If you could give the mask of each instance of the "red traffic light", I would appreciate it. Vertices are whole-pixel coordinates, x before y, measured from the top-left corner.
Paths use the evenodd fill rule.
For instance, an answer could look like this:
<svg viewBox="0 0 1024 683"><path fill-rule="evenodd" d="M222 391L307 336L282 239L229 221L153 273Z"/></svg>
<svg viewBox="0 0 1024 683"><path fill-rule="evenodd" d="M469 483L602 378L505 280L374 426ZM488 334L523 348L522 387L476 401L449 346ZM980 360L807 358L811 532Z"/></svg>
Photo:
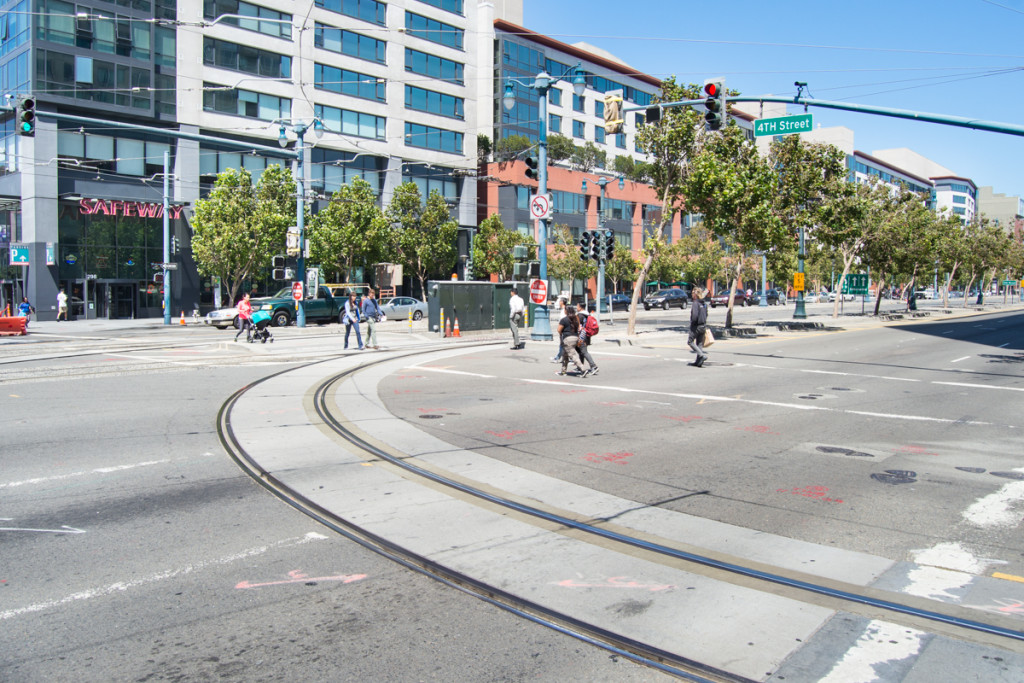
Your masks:
<svg viewBox="0 0 1024 683"><path fill-rule="evenodd" d="M704 90L707 95L712 97L716 97L719 93L721 85L715 82L711 82L704 85Z"/></svg>

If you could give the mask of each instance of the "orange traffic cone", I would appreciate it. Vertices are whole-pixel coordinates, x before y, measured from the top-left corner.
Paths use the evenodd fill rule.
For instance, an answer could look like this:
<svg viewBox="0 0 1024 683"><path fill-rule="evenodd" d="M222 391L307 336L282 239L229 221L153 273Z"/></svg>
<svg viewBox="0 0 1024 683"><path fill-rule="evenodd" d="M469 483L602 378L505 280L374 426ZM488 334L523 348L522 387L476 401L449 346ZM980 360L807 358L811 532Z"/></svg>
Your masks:
<svg viewBox="0 0 1024 683"><path fill-rule="evenodd" d="M461 337L460 332L458 318L456 316L455 320L453 337Z"/></svg>
<svg viewBox="0 0 1024 683"><path fill-rule="evenodd" d="M180 325L182 325L182 326L186 325L184 312L182 309L180 319Z"/></svg>
<svg viewBox="0 0 1024 683"><path fill-rule="evenodd" d="M448 337L452 336L451 329L451 319L452 318L448 317L445 322L444 337Z"/></svg>

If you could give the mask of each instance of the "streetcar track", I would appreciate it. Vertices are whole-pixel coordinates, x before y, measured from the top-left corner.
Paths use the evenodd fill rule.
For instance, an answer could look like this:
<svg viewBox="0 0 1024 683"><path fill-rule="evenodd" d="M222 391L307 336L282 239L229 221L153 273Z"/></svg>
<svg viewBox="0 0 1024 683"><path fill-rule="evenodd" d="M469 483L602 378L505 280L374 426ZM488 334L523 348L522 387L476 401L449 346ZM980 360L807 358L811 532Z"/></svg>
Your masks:
<svg viewBox="0 0 1024 683"><path fill-rule="evenodd" d="M989 623L973 619L969 608L910 596L893 599L890 592L804 575L747 561L744 565L732 558L717 557L703 549L687 550L655 537L618 528L606 520L581 520L558 510L547 510L515 498L506 492L490 490L416 463L417 458L382 447L334 413L328 402L336 385L377 364L418 354L420 349L356 366L322 380L312 392L311 406L326 428L369 461L381 461L408 474L453 491L543 528L604 547L623 548L630 554L734 584L749 586L768 583L781 588L785 596L841 612L861 614L870 618L881 618L956 638L1020 651L1024 635L1008 617ZM635 642L500 590L410 551L328 511L287 486L252 460L231 430L231 408L253 386L292 370L288 368L241 389L224 404L218 416L218 432L229 455L271 492L339 533L406 566L423 572L517 614L670 673L693 680L742 680L733 675Z"/></svg>

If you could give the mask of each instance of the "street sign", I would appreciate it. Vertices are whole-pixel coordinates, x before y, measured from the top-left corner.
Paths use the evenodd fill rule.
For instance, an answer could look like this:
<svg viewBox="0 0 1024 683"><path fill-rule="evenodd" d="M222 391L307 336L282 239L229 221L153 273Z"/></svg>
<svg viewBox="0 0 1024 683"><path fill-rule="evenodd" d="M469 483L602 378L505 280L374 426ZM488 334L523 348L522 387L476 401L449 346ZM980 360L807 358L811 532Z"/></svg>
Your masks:
<svg viewBox="0 0 1024 683"><path fill-rule="evenodd" d="M1018 282L1017 280L1011 280L1007 279L1009 280L1005 280L1001 283L1005 286L1015 286L1019 283Z"/></svg>
<svg viewBox="0 0 1024 683"><path fill-rule="evenodd" d="M794 289L797 291L805 291L805 274L799 272L794 274L793 283L794 281Z"/></svg>
<svg viewBox="0 0 1024 683"><path fill-rule="evenodd" d="M47 242L45 256L46 254L46 265L49 266L56 265L55 256L55 244L52 242Z"/></svg>
<svg viewBox="0 0 1024 683"><path fill-rule="evenodd" d="M303 298L303 282L294 282L292 286L292 295L294 300L298 301Z"/></svg>
<svg viewBox="0 0 1024 683"><path fill-rule="evenodd" d="M841 293L859 295L866 295L868 292L868 287L869 283L867 274L848 274L844 280L841 289Z"/></svg>
<svg viewBox="0 0 1024 683"><path fill-rule="evenodd" d="M798 115L764 119L758 119L754 121L754 133L755 137L784 135L812 131L812 114L806 114Z"/></svg>
<svg viewBox="0 0 1024 683"><path fill-rule="evenodd" d="M544 304L547 299L547 285L545 281L540 279L536 279L531 282L530 291L531 301L536 304Z"/></svg>
<svg viewBox="0 0 1024 683"><path fill-rule="evenodd" d="M18 245L12 244L10 247L10 261L11 265L26 266L30 265L29 247L22 245Z"/></svg>
<svg viewBox="0 0 1024 683"><path fill-rule="evenodd" d="M162 263L158 265L160 265L160 269L165 270L174 271L178 269L178 263L167 262L169 263Z"/></svg>
<svg viewBox="0 0 1024 683"><path fill-rule="evenodd" d="M530 199L530 208L531 216L536 219L541 220L549 218L551 214L551 195L545 195L533 194Z"/></svg>

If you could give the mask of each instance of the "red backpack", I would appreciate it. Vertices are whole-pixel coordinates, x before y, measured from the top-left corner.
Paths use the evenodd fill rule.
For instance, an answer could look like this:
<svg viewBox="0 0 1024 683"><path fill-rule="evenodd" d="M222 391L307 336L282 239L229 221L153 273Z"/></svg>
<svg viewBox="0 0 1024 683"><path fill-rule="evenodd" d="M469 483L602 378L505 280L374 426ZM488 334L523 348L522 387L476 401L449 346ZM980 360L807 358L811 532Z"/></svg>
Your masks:
<svg viewBox="0 0 1024 683"><path fill-rule="evenodd" d="M599 322L595 313L587 316L585 327L586 333L588 337L596 336L599 332Z"/></svg>

